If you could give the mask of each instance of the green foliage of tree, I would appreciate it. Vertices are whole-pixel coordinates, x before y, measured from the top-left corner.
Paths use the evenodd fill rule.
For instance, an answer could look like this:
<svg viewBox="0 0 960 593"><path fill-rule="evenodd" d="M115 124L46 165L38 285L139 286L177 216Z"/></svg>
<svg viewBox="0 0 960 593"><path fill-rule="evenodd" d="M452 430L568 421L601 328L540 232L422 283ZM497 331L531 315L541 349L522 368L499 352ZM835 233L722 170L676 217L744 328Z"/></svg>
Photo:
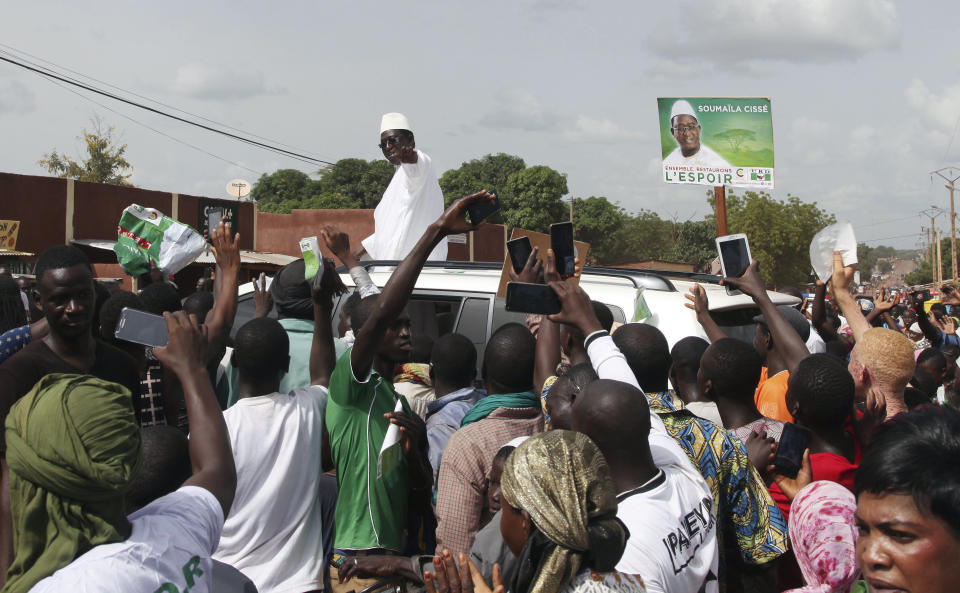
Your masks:
<svg viewBox="0 0 960 593"><path fill-rule="evenodd" d="M319 193L327 195L339 194L345 198L342 203L359 203L359 206L341 206L349 208L376 208L395 171L395 167L385 160L368 161L356 158L339 159L336 164L319 170ZM324 203L338 203L332 197L328 197Z"/></svg>
<svg viewBox="0 0 960 593"><path fill-rule="evenodd" d="M748 238L752 257L759 262L768 286L777 287L805 284L810 272L809 245L814 235L824 227L835 222L835 217L817 206L816 202L808 203L788 194L787 201L775 200L766 192L747 191L743 196L729 192L726 200L729 233L745 233ZM712 192L708 192L709 200L713 204Z"/></svg>
<svg viewBox="0 0 960 593"><path fill-rule="evenodd" d="M869 279L872 275L874 268L877 264L878 259L898 256L895 248L881 245L876 247L872 247L863 243L858 243L857 249L858 267L863 280Z"/></svg>
<svg viewBox="0 0 960 593"><path fill-rule="evenodd" d="M623 257L628 257L623 241L627 238L623 231L630 217L621 207L612 203L605 198L592 196L587 198L578 198L574 200L574 234L577 239L592 245L586 263L593 265L598 263L609 264L626 261Z"/></svg>
<svg viewBox="0 0 960 593"><path fill-rule="evenodd" d="M51 174L61 178L126 186L134 185L128 180L132 174L132 167L125 157L127 144L118 144L114 136L115 126L105 126L100 118L95 117L91 120L93 132L84 128L80 137L84 143L87 157L80 162L54 150L37 162Z"/></svg>
<svg viewBox="0 0 960 593"><path fill-rule="evenodd" d="M264 212L287 213L294 208L301 208L304 201L314 194L319 194L318 182L312 179L304 172L294 169L282 169L270 174L263 174L251 188L250 197L257 202L259 209Z"/></svg>
<svg viewBox="0 0 960 593"><path fill-rule="evenodd" d="M506 182L504 196L509 196L509 202L505 202L502 212L503 219L509 227L518 227L539 232L549 232L550 224L568 219L565 215L567 207L561 198L568 193L566 176L547 166L533 166L511 174Z"/></svg>
<svg viewBox="0 0 960 593"><path fill-rule="evenodd" d="M694 265L694 270L699 272L704 270L708 263L717 257L717 253L715 241L716 236L716 225L714 220L709 218L696 221L690 220L677 224L674 240L662 259L690 263Z"/></svg>
<svg viewBox="0 0 960 593"><path fill-rule="evenodd" d="M509 176L525 169L526 165L522 158L504 153L499 153L495 155L491 154L463 163L459 168L446 171L439 179L439 183L444 195L445 204L448 205L457 199L484 189L497 191L503 203L509 202L511 197L507 190Z"/></svg>
<svg viewBox="0 0 960 593"><path fill-rule="evenodd" d="M728 144L731 150L735 152L739 151L744 142L756 139L756 133L750 130L734 128L718 133L712 135L712 138L722 141Z"/></svg>

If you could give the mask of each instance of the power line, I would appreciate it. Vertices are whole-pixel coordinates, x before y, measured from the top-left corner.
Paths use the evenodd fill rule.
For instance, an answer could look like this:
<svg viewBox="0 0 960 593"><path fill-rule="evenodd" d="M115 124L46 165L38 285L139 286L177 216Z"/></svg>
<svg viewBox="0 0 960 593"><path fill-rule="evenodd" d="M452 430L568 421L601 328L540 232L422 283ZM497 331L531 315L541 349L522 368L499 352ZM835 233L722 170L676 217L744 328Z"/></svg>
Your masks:
<svg viewBox="0 0 960 593"><path fill-rule="evenodd" d="M852 225L856 228L865 228L898 222L902 222L911 218L921 216L918 214L914 214L883 221L866 224L862 224Z"/></svg>
<svg viewBox="0 0 960 593"><path fill-rule="evenodd" d="M210 156L248 171L257 175L263 175L263 173L249 168L243 165L220 156L161 131L139 121L123 113L109 107L97 101L63 85L54 80L47 79L50 83L91 102L105 109L129 120L145 128L181 144Z"/></svg>
<svg viewBox="0 0 960 593"><path fill-rule="evenodd" d="M43 67L20 56L26 56L79 76L125 93L157 104L225 128L240 132L246 135L299 151L309 155L314 154L307 150L286 144L280 141L255 134L208 118L179 108L160 101L117 86L47 60L2 43L0 43L0 47L10 50L15 54L22 54L13 56L28 64L56 73L52 69ZM11 53L0 50L3 54L12 55Z"/></svg>
<svg viewBox="0 0 960 593"><path fill-rule="evenodd" d="M901 238L913 237L925 234L922 232L917 232L909 234L885 237L859 240L864 243L871 242Z"/></svg>
<svg viewBox="0 0 960 593"><path fill-rule="evenodd" d="M274 146L209 126L180 117L163 111L90 86L81 82L31 66L5 56L0 55L0 61L4 61L46 77L52 78L68 84L82 88L86 90L145 110L175 120L255 146L281 154L300 161L315 164L334 165L335 163L319 159Z"/></svg>

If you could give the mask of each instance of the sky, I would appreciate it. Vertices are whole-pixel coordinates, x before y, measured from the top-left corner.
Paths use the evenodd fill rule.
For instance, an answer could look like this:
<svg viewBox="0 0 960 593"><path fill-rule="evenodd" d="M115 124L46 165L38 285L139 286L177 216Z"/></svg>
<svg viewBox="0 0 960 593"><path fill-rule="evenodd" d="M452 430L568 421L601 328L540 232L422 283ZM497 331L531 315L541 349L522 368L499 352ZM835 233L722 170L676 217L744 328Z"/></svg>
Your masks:
<svg viewBox="0 0 960 593"><path fill-rule="evenodd" d="M604 196L631 212L646 208L673 220L700 219L709 212L705 186L668 185L662 181L656 97L765 96L772 100L776 171L775 199L797 196L852 222L859 241L915 249L929 220L919 213L934 204L948 211L936 221L949 234L949 193L933 170L960 163L960 60L950 3L877 0L724 0L659 3L627 1L532 0L461 2L185 2L98 1L91 3L0 0L0 56L44 60L130 92L282 144L324 160L383 158L378 148L380 114L398 110L408 116L418 144L442 171L486 154L504 152L566 173L572 197ZM38 160L53 149L81 158L80 131L96 116L116 128L133 168L132 183L143 188L224 198L226 182L292 167L313 174L317 167L81 91L71 92L31 72L0 61L0 171L42 176Z"/></svg>

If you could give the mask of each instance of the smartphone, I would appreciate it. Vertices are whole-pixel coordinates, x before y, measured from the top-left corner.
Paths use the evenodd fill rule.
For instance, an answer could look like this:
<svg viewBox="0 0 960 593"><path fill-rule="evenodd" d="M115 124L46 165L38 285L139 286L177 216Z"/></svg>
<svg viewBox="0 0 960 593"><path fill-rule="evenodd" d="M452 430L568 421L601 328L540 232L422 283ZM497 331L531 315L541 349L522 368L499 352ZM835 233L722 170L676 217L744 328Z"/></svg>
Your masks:
<svg viewBox="0 0 960 593"><path fill-rule="evenodd" d="M494 190L486 190L495 197L492 202L484 200L471 204L467 206L467 213L472 224L478 224L496 212L500 210L501 206L499 198Z"/></svg>
<svg viewBox="0 0 960 593"><path fill-rule="evenodd" d="M511 259L514 270L517 274L521 273L532 252L532 246L529 237L524 236L516 239L511 240L506 243L507 249Z"/></svg>
<svg viewBox="0 0 960 593"><path fill-rule="evenodd" d="M224 215L224 212L222 208L209 208L207 211L207 228L209 236L212 238L212 231L217 228Z"/></svg>
<svg viewBox="0 0 960 593"><path fill-rule="evenodd" d="M166 322L163 317L131 308L126 307L122 309L115 331L115 338L151 347L166 346L168 341L168 336Z"/></svg>
<svg viewBox="0 0 960 593"><path fill-rule="evenodd" d="M723 277L741 277L750 264L751 259L747 237L743 234L734 234L716 238L717 249L719 253ZM727 285L726 289L727 295L737 295L743 293Z"/></svg>
<svg viewBox="0 0 960 593"><path fill-rule="evenodd" d="M792 479L796 477L802 465L803 452L808 448L810 437L810 430L792 423L785 423L777 448L773 464L776 468L776 472Z"/></svg>
<svg viewBox="0 0 960 593"><path fill-rule="evenodd" d="M549 314L559 313L562 309L559 297L548 285L513 282L507 282L506 303L505 307L507 311L550 315Z"/></svg>
<svg viewBox="0 0 960 593"><path fill-rule="evenodd" d="M554 253L556 266L558 273L564 276L572 276L575 272L575 255L573 233L573 222L552 223L550 227L551 247Z"/></svg>

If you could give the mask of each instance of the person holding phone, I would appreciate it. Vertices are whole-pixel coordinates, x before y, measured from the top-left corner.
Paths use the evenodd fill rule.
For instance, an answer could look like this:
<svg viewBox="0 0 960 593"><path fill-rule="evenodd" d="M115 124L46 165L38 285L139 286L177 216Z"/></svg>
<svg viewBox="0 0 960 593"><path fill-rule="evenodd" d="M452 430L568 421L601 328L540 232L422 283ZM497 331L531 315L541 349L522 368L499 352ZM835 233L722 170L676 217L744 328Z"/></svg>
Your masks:
<svg viewBox="0 0 960 593"><path fill-rule="evenodd" d="M375 260L402 260L411 252L428 226L444 213L444 200L436 169L428 155L417 149L413 131L405 115L398 113L386 113L381 118L379 146L385 158L397 169L374 213L375 229L373 234L365 238L356 253L358 259L365 254ZM447 260L447 238L443 237L428 256L429 260Z"/></svg>

